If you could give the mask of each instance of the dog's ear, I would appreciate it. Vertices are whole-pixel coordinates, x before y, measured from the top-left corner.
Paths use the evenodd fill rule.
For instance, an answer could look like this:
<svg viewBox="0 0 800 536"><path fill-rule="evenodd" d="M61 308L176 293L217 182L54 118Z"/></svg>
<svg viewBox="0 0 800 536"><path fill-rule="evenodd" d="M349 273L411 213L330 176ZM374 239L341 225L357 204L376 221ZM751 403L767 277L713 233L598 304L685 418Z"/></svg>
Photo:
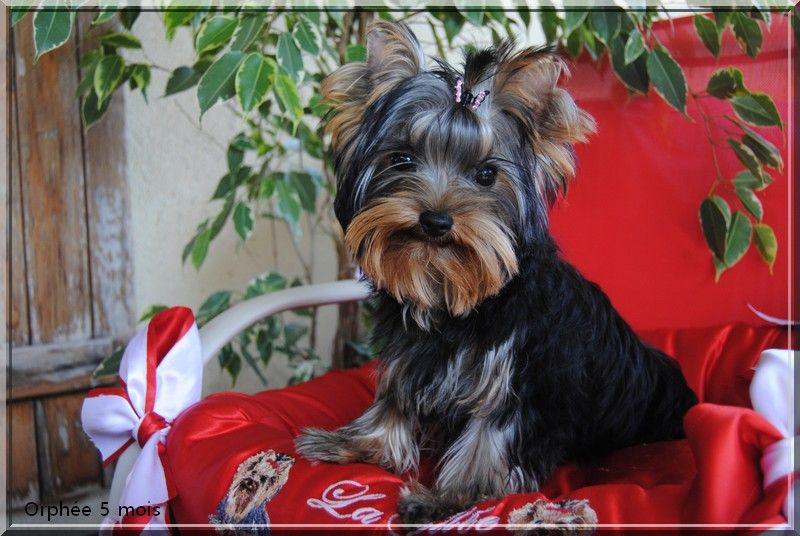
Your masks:
<svg viewBox="0 0 800 536"><path fill-rule="evenodd" d="M419 42L407 25L400 23L390 23L382 21L373 25L367 37L367 57L366 62L369 76L372 83L372 92L382 94L400 82L421 72L425 64L425 55Z"/></svg>
<svg viewBox="0 0 800 536"><path fill-rule="evenodd" d="M595 131L595 122L587 113L579 108L568 92L558 86L559 80L569 72L561 56L548 47L525 49L513 55L509 54L498 64L493 83L493 106L512 117L521 125L544 169L545 190L550 194L566 187L566 180L574 175L575 169L572 145L577 142L585 142L588 135Z"/></svg>
<svg viewBox="0 0 800 536"><path fill-rule="evenodd" d="M425 64L425 57L420 44L406 24L381 21L372 25L367 37L367 54L366 61L349 63L342 66L324 80L321 86L323 101L332 107L334 114L325 127L332 136L332 142L335 147L342 147L355 136L367 107L376 99L404 80L422 72Z"/></svg>

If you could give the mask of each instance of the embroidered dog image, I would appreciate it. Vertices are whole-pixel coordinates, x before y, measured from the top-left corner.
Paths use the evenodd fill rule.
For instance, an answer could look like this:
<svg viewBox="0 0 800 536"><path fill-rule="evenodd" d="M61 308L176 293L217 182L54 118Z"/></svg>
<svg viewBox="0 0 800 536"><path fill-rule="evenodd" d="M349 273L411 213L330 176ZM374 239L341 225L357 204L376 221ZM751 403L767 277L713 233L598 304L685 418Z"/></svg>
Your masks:
<svg viewBox="0 0 800 536"><path fill-rule="evenodd" d="M539 535L545 536L553 533L564 534L587 535L593 532L593 526L597 524L597 515L586 500L567 500L555 502L550 502L540 499L514 510L508 515L507 525L525 525L524 530L517 527L508 528L518 534ZM568 525L568 527L560 528L553 525Z"/></svg>
<svg viewBox="0 0 800 536"><path fill-rule="evenodd" d="M419 524L445 518L482 500L537 490L558 464L571 460L594 458L629 445L683 437L682 418L696 400L675 360L642 342L614 308L608 297L562 258L548 228L548 211L575 172L572 144L585 141L596 128L593 120L558 83L566 73L565 61L549 47L515 50L511 43L466 52L463 65L455 67L440 60L428 62L417 39L406 25L380 22L367 35L367 61L345 64L323 82L323 98L333 109L326 126L331 136L337 192L333 208L344 231L344 245L373 288L374 339L381 361L376 399L363 415L338 430L307 429L296 441L297 453L313 460L341 463L369 462L402 474L416 474L421 449L439 459L432 487L411 480L401 492L397 510L403 522Z"/></svg>
<svg viewBox="0 0 800 536"><path fill-rule="evenodd" d="M209 523L217 525L216 532L228 536L243 534L254 534L265 535L269 534L269 518L265 506L281 489L288 479L290 469L294 463L294 459L287 455L269 450L260 452L248 458L239 465L227 493L218 506L217 513L209 517Z"/></svg>

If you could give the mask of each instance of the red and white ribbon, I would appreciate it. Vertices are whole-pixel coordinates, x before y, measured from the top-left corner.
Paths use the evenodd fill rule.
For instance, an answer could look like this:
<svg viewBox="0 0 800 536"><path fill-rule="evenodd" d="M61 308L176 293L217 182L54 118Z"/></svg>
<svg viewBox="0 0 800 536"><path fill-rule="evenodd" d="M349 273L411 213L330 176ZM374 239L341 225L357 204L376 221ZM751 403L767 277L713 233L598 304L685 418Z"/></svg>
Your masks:
<svg viewBox="0 0 800 536"><path fill-rule="evenodd" d="M139 514L118 516L114 511L106 522L147 524L148 528L164 523L165 504L174 496L168 469L163 464L166 438L173 420L185 409L201 399L203 362L198 329L190 308L174 307L156 314L150 321L130 342L124 351L119 370L119 387L100 388L90 391L83 403L81 417L83 428L101 453L105 464L111 463L136 441L142 450L128 477L119 502L123 512L135 512L139 506ZM155 511L162 512L158 517L147 514Z"/></svg>
<svg viewBox="0 0 800 536"><path fill-rule="evenodd" d="M770 349L762 352L750 387L751 401L754 409L763 416L781 433L784 438L767 447L762 455L761 464L764 480L764 488L781 479L790 478L790 488L782 508L785 517L790 520L790 500L796 483L793 456L794 443L798 430L793 429L794 416L793 411L794 398L793 393L793 384L794 374L792 364L792 351L784 349Z"/></svg>

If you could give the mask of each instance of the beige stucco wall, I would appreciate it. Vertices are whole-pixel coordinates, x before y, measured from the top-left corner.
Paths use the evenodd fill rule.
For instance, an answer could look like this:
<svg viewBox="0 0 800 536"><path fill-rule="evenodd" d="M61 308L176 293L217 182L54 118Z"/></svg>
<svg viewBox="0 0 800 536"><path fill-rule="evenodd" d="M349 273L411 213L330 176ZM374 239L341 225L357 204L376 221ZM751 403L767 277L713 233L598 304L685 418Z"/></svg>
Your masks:
<svg viewBox="0 0 800 536"><path fill-rule="evenodd" d="M251 238L243 246L230 221L212 244L205 262L198 272L190 263L182 265L181 252L201 221L216 214L222 204L209 201L219 179L226 171L226 144L242 127L242 120L224 105L218 105L206 113L200 123L196 93L192 90L166 98L161 98L169 73L156 69L153 74L148 104L138 92L128 92L125 98L127 171L130 187L135 302L138 315L151 304L186 305L196 309L211 292L223 289L242 290L252 278L266 271L276 270L288 275L299 275L300 268L291 250L291 240L282 225L276 225L279 252L276 264L273 260L269 224L259 219ZM181 29L172 43L167 43L158 13L143 13L136 25L136 32L144 44L144 53L149 61L170 70L183 64L191 63L193 56L189 32ZM322 237L316 241L314 273L316 281L329 281L335 278L335 255L330 241ZM328 356L335 326L335 307L322 309L318 332L320 355ZM206 369L205 387L207 392L231 388L230 378L222 374L215 360ZM267 373L271 386L284 386L289 376L284 358L275 355ZM245 364L235 389L249 391L261 389L261 383ZM138 54L128 54L133 61Z"/></svg>
<svg viewBox="0 0 800 536"><path fill-rule="evenodd" d="M277 263L273 260L269 224L260 219L251 238L243 247L230 222L210 247L206 262L198 272L190 263L181 264L181 251L193 235L196 225L219 210L219 202L208 203L216 184L226 170L225 152L227 142L242 127L241 120L226 105L218 105L207 112L200 123L196 93L193 89L172 97L161 98L170 70L193 61L189 30L181 29L172 43L166 41L159 14L145 11L137 21L135 31L143 43L145 59L167 70L153 69L149 105L139 92L127 92L125 102L126 113L125 136L127 152L127 174L130 186L135 299L137 315L152 303L181 304L196 309L211 292L223 289L242 290L254 276L269 270L277 270L288 275L298 275L300 268L292 251L290 239L282 225L277 226ZM330 240L323 235L315 241L314 277L317 282L335 279L335 255ZM336 321L335 307L321 309L318 335L320 356L328 360ZM222 375L215 360L206 369L205 392L231 388L230 378ZM281 356L275 356L267 372L272 387L285 385L289 373ZM261 389L260 382L244 364L236 389L252 391ZM490 43L488 31L464 31L464 40ZM426 25L414 26L427 51L435 51ZM536 34L520 41L541 42ZM126 54L132 61L143 56L136 52Z"/></svg>

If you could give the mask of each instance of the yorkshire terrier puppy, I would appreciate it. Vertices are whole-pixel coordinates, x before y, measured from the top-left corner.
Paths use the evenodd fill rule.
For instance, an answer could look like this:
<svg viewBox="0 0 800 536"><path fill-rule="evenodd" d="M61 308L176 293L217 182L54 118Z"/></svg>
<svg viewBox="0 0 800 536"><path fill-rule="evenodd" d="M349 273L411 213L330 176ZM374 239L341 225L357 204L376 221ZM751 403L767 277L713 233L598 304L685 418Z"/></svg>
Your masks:
<svg viewBox="0 0 800 536"><path fill-rule="evenodd" d="M604 293L561 258L548 229L548 210L574 173L572 143L585 141L595 124L557 84L566 67L558 54L547 48L529 48L515 53L509 44L467 53L461 70L438 60L430 70L418 40L406 26L381 22L368 35L366 62L345 64L325 80L322 91L333 112L327 126L332 139L338 188L334 211L343 228L345 245L373 287L376 309L375 336L382 360L376 400L359 419L335 431L308 429L297 440L297 452L310 459L340 463L370 462L402 474L417 469L421 449L440 459L431 490L413 481L402 492L397 511L406 523L423 523L450 515L484 499L537 489L557 465L567 460L595 457L627 445L682 437L682 417L696 401L675 360L642 342L616 311Z"/></svg>

